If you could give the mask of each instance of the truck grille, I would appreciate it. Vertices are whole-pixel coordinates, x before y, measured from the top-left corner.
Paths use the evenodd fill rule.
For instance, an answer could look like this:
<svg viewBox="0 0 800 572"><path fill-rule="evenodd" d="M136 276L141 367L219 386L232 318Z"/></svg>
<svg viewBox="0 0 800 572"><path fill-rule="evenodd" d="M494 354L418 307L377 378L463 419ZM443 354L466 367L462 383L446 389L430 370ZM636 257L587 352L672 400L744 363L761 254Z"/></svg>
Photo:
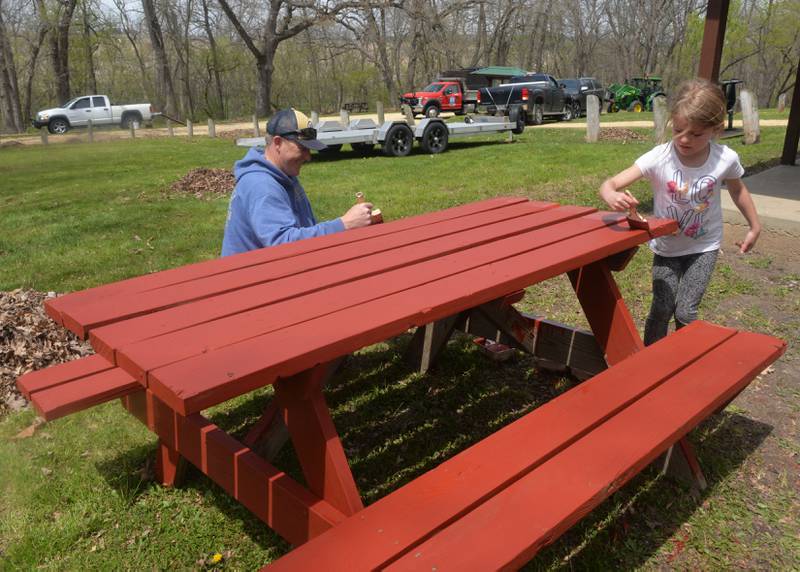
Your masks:
<svg viewBox="0 0 800 572"><path fill-rule="evenodd" d="M419 101L418 98L414 97L400 97L400 103L403 104L407 104L412 107L418 105Z"/></svg>

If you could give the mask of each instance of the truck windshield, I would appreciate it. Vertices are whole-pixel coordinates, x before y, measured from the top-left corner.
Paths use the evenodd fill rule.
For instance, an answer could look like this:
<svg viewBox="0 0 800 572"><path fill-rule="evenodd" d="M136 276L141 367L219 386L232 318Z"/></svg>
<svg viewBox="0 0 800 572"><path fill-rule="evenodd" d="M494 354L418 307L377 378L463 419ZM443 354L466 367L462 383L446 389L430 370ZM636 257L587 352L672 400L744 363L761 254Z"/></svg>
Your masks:
<svg viewBox="0 0 800 572"><path fill-rule="evenodd" d="M444 84L442 83L432 83L426 87L421 91L426 92L437 92L441 90L444 86Z"/></svg>
<svg viewBox="0 0 800 572"><path fill-rule="evenodd" d="M570 89L577 90L579 89L579 81L574 79L564 79L560 80L560 82Z"/></svg>
<svg viewBox="0 0 800 572"><path fill-rule="evenodd" d="M68 101L60 106L62 108L67 108L73 104L73 103L79 99L79 96Z"/></svg>

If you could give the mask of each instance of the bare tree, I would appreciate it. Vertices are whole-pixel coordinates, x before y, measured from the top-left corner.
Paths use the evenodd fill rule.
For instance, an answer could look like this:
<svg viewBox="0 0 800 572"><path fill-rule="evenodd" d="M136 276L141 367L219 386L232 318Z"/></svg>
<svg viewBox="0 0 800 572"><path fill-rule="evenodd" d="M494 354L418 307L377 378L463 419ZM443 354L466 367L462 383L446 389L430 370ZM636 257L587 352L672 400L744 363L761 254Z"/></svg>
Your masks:
<svg viewBox="0 0 800 572"><path fill-rule="evenodd" d="M262 115L269 115L271 108L272 79L275 67L275 57L280 44L321 21L330 21L341 11L355 6L356 2L318 2L298 0L267 0L266 19L255 19L255 28L260 31L260 47L256 45L256 34L248 31L227 0L218 0L221 7L254 58L258 74L257 97L256 105L258 113Z"/></svg>
<svg viewBox="0 0 800 572"><path fill-rule="evenodd" d="M82 29L84 48L84 56L86 60L86 72L88 88L91 93L97 93L97 82L95 70L94 54L98 46L95 40L96 33L93 22L93 12L90 5L91 0L84 0L81 4Z"/></svg>
<svg viewBox="0 0 800 572"><path fill-rule="evenodd" d="M139 26L135 24L131 21L130 14L134 12L128 8L124 0L114 0L114 3L118 10L119 21L119 25L130 44L133 50L139 69L142 88L145 93L150 94L152 90L150 88L151 83L148 78L149 73L139 46ZM159 109L163 109L163 101L156 96L152 98L154 102Z"/></svg>
<svg viewBox="0 0 800 572"><path fill-rule="evenodd" d="M69 49L70 29L75 9L77 4L77 0L59 0L50 12L44 0L37 0L40 18L48 24L49 28L50 57L56 84L56 94L60 103L65 102L71 98L69 55Z"/></svg>
<svg viewBox="0 0 800 572"><path fill-rule="evenodd" d="M220 59L211 21L209 14L208 0L201 0L203 19L203 28L206 34L209 44L209 50L210 60L207 64L207 68L213 79L213 84L215 89L217 104L216 106L210 105L209 115L215 115L214 108L218 109L219 113L222 117L226 116L225 96L222 84Z"/></svg>

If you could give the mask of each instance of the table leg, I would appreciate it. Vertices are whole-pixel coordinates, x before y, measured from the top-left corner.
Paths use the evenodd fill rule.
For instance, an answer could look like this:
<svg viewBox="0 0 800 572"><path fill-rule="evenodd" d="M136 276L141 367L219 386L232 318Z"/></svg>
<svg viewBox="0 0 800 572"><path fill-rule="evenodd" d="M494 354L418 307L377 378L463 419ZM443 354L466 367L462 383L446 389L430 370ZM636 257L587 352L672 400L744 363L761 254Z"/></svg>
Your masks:
<svg viewBox="0 0 800 572"><path fill-rule="evenodd" d="M453 333L457 320L461 317L461 313L447 318L426 324L417 328L407 351L406 358L420 373L426 373L434 364L436 359Z"/></svg>
<svg viewBox="0 0 800 572"><path fill-rule="evenodd" d="M330 375L331 368L335 369L338 363L328 362L317 366L289 378L278 380L275 384L275 397L283 415L283 419L288 429L310 491L320 497L345 514L350 515L363 508L363 504L322 392L323 385Z"/></svg>
<svg viewBox="0 0 800 572"><path fill-rule="evenodd" d="M155 468L156 479L164 486L178 486L182 483L186 467L186 460L180 453L159 439L158 442L158 449L156 453Z"/></svg>
<svg viewBox="0 0 800 572"><path fill-rule="evenodd" d="M608 364L612 366L642 349L644 345L612 274L607 260L602 260L568 273L572 284L596 339L605 353ZM688 473L701 490L705 488L706 482L691 444L685 436L666 452L665 472L688 474L679 468L669 469L673 463L684 461L689 469Z"/></svg>

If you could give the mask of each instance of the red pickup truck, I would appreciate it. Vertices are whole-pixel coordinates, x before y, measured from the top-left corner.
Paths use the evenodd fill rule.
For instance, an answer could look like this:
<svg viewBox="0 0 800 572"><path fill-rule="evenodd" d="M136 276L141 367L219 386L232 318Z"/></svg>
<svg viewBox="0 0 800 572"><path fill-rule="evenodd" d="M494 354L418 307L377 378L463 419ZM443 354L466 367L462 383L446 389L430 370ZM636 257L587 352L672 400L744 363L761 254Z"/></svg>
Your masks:
<svg viewBox="0 0 800 572"><path fill-rule="evenodd" d="M451 111L458 115L474 111L478 103L478 90L468 90L461 78L440 78L420 91L404 93L400 98L400 103L409 105L415 114L422 114L428 117L437 117L442 111Z"/></svg>

